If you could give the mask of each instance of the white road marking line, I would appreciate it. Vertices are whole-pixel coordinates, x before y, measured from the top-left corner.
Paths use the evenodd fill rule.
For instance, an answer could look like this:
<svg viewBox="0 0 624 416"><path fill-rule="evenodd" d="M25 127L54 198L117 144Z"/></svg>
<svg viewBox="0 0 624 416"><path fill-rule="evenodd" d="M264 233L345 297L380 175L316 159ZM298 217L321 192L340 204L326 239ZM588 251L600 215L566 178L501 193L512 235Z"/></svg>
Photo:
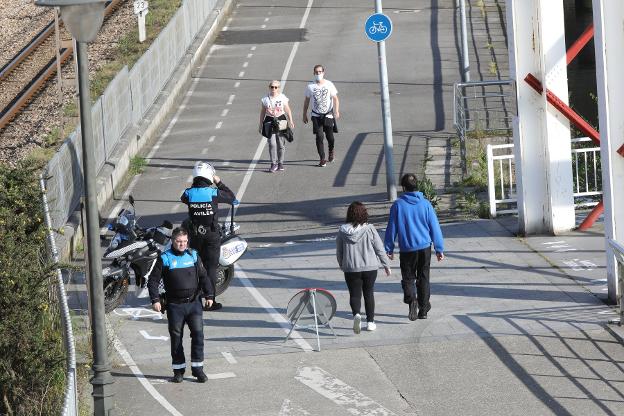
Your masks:
<svg viewBox="0 0 624 416"><path fill-rule="evenodd" d="M228 363L233 364L237 364L237 360L234 357L230 352L221 352L221 353L224 357Z"/></svg>
<svg viewBox="0 0 624 416"><path fill-rule="evenodd" d="M265 29L267 26L268 25L265 24L261 25L261 29Z"/></svg>
<svg viewBox="0 0 624 416"><path fill-rule="evenodd" d="M227 102L226 105L230 105L232 104L235 97L234 93L233 95L232 93L229 97Z"/></svg>
<svg viewBox="0 0 624 416"><path fill-rule="evenodd" d="M264 19L264 22L267 22L271 19L267 17L267 18Z"/></svg>
<svg viewBox="0 0 624 416"><path fill-rule="evenodd" d="M246 62L243 63L243 68L247 68L249 64L250 63L246 61Z"/></svg>
<svg viewBox="0 0 624 416"><path fill-rule="evenodd" d="M209 143L215 142L214 141L216 137L217 136L212 135L214 136L211 136L208 140Z"/></svg>
<svg viewBox="0 0 624 416"><path fill-rule="evenodd" d="M256 165L265 146L267 140L260 140L258 147L250 164L243 180L236 194L238 200L242 201L244 193L250 181ZM285 91L286 81L300 42L295 42L292 48L283 72L280 83L281 83L282 91ZM300 24L299 28L304 28L312 6L314 0L308 0L308 3ZM235 214L239 205L233 208ZM251 50L255 50L256 46L252 46ZM228 211L228 216L230 216L230 211Z"/></svg>
<svg viewBox="0 0 624 416"><path fill-rule="evenodd" d="M145 377L119 339L115 336L113 332L109 330L109 336L112 338L114 346L128 367L151 396L170 413L175 416L183 416L180 412L169 403L149 382Z"/></svg>
<svg viewBox="0 0 624 416"><path fill-rule="evenodd" d="M167 176L165 177L160 177L159 180L166 180L176 178L178 178L178 176Z"/></svg>
<svg viewBox="0 0 624 416"><path fill-rule="evenodd" d="M291 323L273 307L253 285L240 265L236 262L235 266L236 270L236 276L258 303L261 306L266 310L273 320L281 326L286 334L291 330ZM310 344L304 339L301 336L295 329L291 334L290 338L306 352L309 352L313 350Z"/></svg>
<svg viewBox="0 0 624 416"><path fill-rule="evenodd" d="M562 241L547 242L541 243L544 245L561 244L565 244L566 242L562 240Z"/></svg>
<svg viewBox="0 0 624 416"><path fill-rule="evenodd" d="M204 155L208 152L208 148L204 148L203 150L202 148L201 154Z"/></svg>
<svg viewBox="0 0 624 416"><path fill-rule="evenodd" d="M238 88L240 86L240 82L239 81L235 82L234 87L234 88Z"/></svg>
<svg viewBox="0 0 624 416"><path fill-rule="evenodd" d="M256 50L256 46L252 46L250 49L251 51L255 51Z"/></svg>
<svg viewBox="0 0 624 416"><path fill-rule="evenodd" d="M249 58L253 57L253 54L251 53L250 52L247 56L247 58Z"/></svg>
<svg viewBox="0 0 624 416"><path fill-rule="evenodd" d="M170 209L170 213L174 213L178 211L182 206L182 204L181 203L177 203ZM189 182L188 180L187 182Z"/></svg>
<svg viewBox="0 0 624 416"><path fill-rule="evenodd" d="M226 108L226 109L223 110L221 114L221 118L222 117L228 116L227 115L229 111L230 110Z"/></svg>
<svg viewBox="0 0 624 416"><path fill-rule="evenodd" d="M236 374L231 372L224 372L226 373L206 374L209 380L223 379L228 378L235 378L236 376Z"/></svg>
<svg viewBox="0 0 624 416"><path fill-rule="evenodd" d="M240 71L238 77L240 78L244 77L245 71Z"/></svg>
<svg viewBox="0 0 624 416"><path fill-rule="evenodd" d="M220 129L223 123L224 122L220 121L216 124L215 129Z"/></svg>
<svg viewBox="0 0 624 416"><path fill-rule="evenodd" d="M169 337L165 336L155 336L149 335L149 333L145 330L140 330L139 332L145 339L152 340L159 340L166 341L170 338Z"/></svg>
<svg viewBox="0 0 624 416"><path fill-rule="evenodd" d="M385 416L396 415L395 413L385 408L380 404L360 392L356 389L333 376L319 367L299 367L297 375L295 379L341 407L345 408L348 413L352 415L368 415Z"/></svg>
<svg viewBox="0 0 624 416"><path fill-rule="evenodd" d="M112 312L116 315L121 316L129 316L133 320L137 320L140 318L150 318L153 320L162 320L163 318L162 314L151 309L143 308L124 307L120 308L117 308Z"/></svg>
<svg viewBox="0 0 624 416"><path fill-rule="evenodd" d="M190 183L191 182L193 181L193 176L191 175L193 174L189 175L189 177L188 177L186 182Z"/></svg>
<svg viewBox="0 0 624 416"><path fill-rule="evenodd" d="M221 163L221 167L226 167L231 165L231 162L229 161L224 161Z"/></svg>

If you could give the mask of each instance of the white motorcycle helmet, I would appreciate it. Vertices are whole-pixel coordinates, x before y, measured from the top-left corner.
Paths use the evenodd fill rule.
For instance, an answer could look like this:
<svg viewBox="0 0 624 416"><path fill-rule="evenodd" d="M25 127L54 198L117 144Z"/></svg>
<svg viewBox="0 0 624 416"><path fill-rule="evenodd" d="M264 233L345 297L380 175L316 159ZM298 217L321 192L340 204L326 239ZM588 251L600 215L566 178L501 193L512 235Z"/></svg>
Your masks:
<svg viewBox="0 0 624 416"><path fill-rule="evenodd" d="M193 178L200 177L207 179L211 182L214 182L215 169L210 163L202 161L198 161L195 165L193 171Z"/></svg>

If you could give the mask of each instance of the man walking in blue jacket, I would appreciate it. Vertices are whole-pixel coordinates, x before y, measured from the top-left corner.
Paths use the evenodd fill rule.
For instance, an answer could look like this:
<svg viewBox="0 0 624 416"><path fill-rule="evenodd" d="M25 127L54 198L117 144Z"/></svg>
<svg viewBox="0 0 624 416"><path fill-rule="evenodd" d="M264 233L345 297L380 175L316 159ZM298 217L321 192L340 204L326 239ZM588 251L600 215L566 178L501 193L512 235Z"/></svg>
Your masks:
<svg viewBox="0 0 624 416"><path fill-rule="evenodd" d="M418 183L415 174L407 173L401 179L401 184L404 192L392 205L385 235L385 249L389 258L393 259L395 241L398 237L400 252L400 266L402 278L401 284L404 292L404 303L409 305L409 319L413 321L417 319L427 319L427 312L431 309L429 276L430 270L431 248L432 242L436 253L437 261L442 261L444 257L443 237L436 214L431 204L422 193L417 191Z"/></svg>

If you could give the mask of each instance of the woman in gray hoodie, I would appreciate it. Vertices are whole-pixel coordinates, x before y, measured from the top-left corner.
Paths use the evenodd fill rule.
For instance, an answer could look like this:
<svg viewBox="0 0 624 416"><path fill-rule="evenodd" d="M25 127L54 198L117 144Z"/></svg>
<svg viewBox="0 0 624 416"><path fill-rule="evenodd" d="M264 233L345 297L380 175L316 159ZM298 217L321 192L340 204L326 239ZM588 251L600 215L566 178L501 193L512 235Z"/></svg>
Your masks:
<svg viewBox="0 0 624 416"><path fill-rule="evenodd" d="M340 227L336 240L337 249L336 253L339 266L344 273L350 296L350 304L354 318L353 329L357 335L361 330L361 318L360 311L362 294L364 295L365 307L367 318L367 330L372 331L376 329L376 325L374 321L374 286L380 261L388 277L390 274L390 264L381 239L375 227L368 223L368 214L365 206L361 202L355 201L349 205L346 217L346 223Z"/></svg>

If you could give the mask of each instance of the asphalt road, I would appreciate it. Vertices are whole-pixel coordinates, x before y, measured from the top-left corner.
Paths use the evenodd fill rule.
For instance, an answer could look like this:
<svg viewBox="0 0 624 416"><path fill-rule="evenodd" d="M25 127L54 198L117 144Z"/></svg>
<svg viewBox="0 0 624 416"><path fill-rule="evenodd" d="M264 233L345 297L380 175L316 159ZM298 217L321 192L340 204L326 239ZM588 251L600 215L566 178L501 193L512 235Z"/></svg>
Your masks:
<svg viewBox="0 0 624 416"><path fill-rule="evenodd" d="M406 306L402 304L397 261L393 277L380 277L377 284L377 331L353 335L346 287L335 260L333 237L352 199L366 202L373 221L383 228L387 211L383 142L376 46L364 37L363 22L373 11L373 1L268 0L241 1L204 62L195 72L193 83L154 151L148 155L148 167L126 191L134 196L142 226L157 225L165 218L179 224L187 214L178 197L190 181L191 168L197 159L209 160L241 201L236 220L242 225L239 233L250 241L250 250L239 263L234 283L221 298L224 310L205 314L207 384L194 383L191 376L180 385L165 382L171 374L166 322L131 292L125 305L111 314L111 326L118 339L114 363L116 411L120 414L318 415L511 414L617 414L623 403L622 353L600 326L600 314L610 312L601 302L552 271L552 266L494 222L446 224L448 260L434 267L433 308L427 321L408 322ZM394 139L395 173L422 172L429 138L451 130L453 82L460 78L453 0L386 0L384 12L392 18L395 27L387 45ZM319 169L312 129L301 122L304 89L317 62L326 65L326 75L338 88L341 104L335 163ZM267 174L268 152L257 130L261 99L271 79L281 79L296 120L295 142L287 146L285 172ZM289 326L284 317L290 298L304 287L323 287L333 292L339 306L332 322L336 335L328 328L321 328L319 353L316 335L310 328L296 331L291 340L284 342Z"/></svg>

